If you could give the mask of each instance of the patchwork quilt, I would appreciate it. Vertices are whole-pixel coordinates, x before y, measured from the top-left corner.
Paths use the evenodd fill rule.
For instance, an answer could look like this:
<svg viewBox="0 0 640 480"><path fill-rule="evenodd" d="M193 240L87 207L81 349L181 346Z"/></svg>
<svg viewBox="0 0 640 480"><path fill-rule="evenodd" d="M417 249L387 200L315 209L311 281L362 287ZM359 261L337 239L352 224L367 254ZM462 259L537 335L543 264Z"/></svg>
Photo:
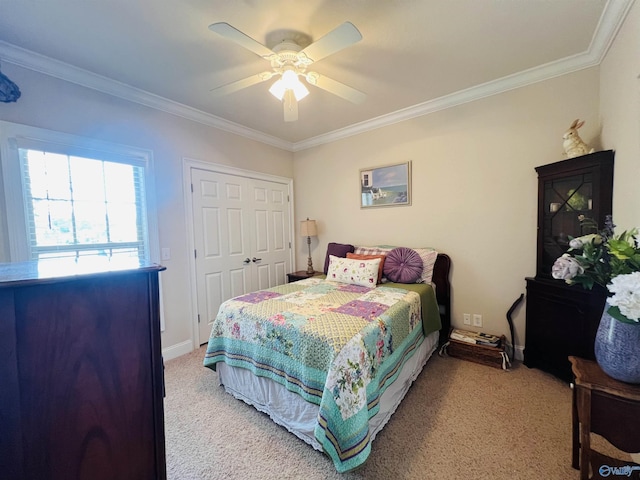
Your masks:
<svg viewBox="0 0 640 480"><path fill-rule="evenodd" d="M435 293L430 285L423 284L407 286L393 283L371 288L330 281L315 277L236 297L223 303L213 324L203 365L215 370L217 361L248 369L257 375L272 379L320 407L315 436L341 473L363 464L370 452L368 421L378 410L378 402L386 387L394 381L405 362L421 344L425 335L441 328Z"/></svg>

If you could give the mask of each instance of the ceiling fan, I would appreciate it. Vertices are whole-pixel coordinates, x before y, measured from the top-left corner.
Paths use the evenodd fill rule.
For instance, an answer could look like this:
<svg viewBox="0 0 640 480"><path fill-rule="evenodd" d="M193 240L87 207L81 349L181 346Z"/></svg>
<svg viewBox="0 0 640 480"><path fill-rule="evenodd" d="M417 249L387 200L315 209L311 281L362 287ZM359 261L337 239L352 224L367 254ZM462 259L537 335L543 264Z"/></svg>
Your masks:
<svg viewBox="0 0 640 480"><path fill-rule="evenodd" d="M275 76L281 77L269 88L270 93L283 102L285 122L298 120L298 101L304 98L310 92L300 80L301 76L308 83L354 103L359 104L367 98L365 94L351 87L313 71L306 71L310 65L361 40L362 36L356 27L350 22L345 22L315 42L310 44L310 37L296 32L278 32L282 36L272 48L267 47L225 22L209 25L210 30L238 44L270 62L272 70L263 72L213 89L212 92L217 95L225 95L271 79Z"/></svg>

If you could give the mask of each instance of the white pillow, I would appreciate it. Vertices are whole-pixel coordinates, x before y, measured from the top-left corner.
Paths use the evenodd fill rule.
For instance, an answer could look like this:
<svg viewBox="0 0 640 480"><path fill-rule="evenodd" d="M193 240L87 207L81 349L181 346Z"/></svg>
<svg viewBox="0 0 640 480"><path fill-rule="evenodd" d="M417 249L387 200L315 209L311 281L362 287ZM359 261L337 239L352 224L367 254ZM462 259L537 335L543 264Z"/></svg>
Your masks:
<svg viewBox="0 0 640 480"><path fill-rule="evenodd" d="M376 288L380 258L368 260L341 258L331 255L326 278L329 280L372 288Z"/></svg>

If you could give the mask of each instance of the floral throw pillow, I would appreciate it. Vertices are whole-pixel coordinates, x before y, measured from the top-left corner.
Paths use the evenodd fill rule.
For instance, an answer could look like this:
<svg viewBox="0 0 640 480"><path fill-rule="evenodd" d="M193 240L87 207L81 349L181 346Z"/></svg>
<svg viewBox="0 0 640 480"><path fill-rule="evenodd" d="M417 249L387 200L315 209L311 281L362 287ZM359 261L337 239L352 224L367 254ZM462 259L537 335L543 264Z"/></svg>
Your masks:
<svg viewBox="0 0 640 480"><path fill-rule="evenodd" d="M379 258L380 262L378 272L377 284L380 284L382 281L383 271L383 267L386 255L361 255L353 253L347 253L346 258L352 259L369 260Z"/></svg>
<svg viewBox="0 0 640 480"><path fill-rule="evenodd" d="M374 288L376 287L380 262L379 258L369 260L341 258L331 255L327 273L327 280Z"/></svg>
<svg viewBox="0 0 640 480"><path fill-rule="evenodd" d="M346 257L347 253L354 252L354 246L349 244L343 244L332 242L328 244L323 273L327 274L328 268L331 254L337 257Z"/></svg>

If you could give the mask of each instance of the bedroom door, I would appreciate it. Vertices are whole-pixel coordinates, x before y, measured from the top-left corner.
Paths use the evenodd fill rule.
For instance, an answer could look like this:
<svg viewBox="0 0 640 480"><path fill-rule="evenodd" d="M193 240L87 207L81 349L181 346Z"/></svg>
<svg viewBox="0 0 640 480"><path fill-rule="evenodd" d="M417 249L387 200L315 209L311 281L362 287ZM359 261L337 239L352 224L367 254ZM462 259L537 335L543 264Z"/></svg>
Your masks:
<svg viewBox="0 0 640 480"><path fill-rule="evenodd" d="M288 185L281 183L192 168L191 175L196 275L199 345L207 342L212 324L221 303L230 298L252 291L285 283L287 272L291 271L291 259L289 199Z"/></svg>

